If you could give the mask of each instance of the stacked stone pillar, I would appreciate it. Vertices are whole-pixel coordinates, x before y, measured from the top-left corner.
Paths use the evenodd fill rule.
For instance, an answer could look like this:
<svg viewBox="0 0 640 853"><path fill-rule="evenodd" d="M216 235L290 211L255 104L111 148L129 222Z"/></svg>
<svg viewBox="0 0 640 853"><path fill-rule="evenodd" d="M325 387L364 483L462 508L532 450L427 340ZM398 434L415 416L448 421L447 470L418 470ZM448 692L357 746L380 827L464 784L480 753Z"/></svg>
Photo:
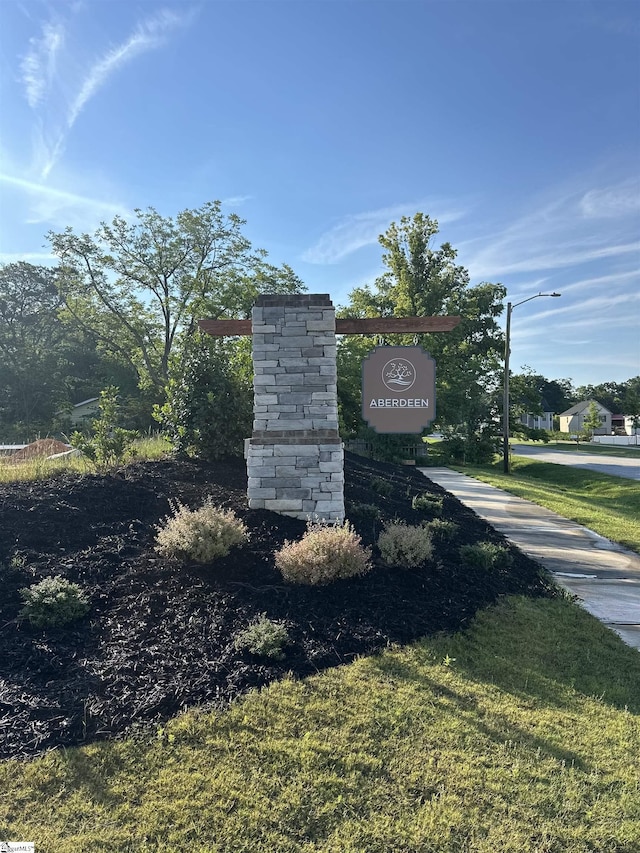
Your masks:
<svg viewBox="0 0 640 853"><path fill-rule="evenodd" d="M338 434L335 312L328 294L308 295L263 295L258 298L252 314L254 385L254 416L253 433L247 447L248 495L250 508L263 508L303 519L312 518L328 521L342 521L344 517L344 499L343 446Z"/></svg>

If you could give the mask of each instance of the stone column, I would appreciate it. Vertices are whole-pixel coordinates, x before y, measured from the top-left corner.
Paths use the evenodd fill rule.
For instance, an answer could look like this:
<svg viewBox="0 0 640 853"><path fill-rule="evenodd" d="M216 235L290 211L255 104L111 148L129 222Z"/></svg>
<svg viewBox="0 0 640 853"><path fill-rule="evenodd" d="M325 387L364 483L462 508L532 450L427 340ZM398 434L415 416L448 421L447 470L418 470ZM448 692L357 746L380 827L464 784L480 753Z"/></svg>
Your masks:
<svg viewBox="0 0 640 853"><path fill-rule="evenodd" d="M344 520L344 500L343 445L338 435L335 312L328 294L307 295L263 295L258 298L252 314L254 385L254 416L253 433L247 449L249 508L266 508L289 516L335 521Z"/></svg>

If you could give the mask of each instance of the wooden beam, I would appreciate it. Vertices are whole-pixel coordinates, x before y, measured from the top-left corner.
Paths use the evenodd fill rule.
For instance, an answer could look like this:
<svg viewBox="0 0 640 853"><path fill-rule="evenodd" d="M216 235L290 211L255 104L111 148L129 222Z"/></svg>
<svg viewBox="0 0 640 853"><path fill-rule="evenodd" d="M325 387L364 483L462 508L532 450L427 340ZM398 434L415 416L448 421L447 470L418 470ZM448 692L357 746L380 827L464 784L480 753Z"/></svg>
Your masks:
<svg viewBox="0 0 640 853"><path fill-rule="evenodd" d="M207 319L198 320L198 324L201 329L212 336L247 336L252 334L252 323L251 319L223 319L221 320Z"/></svg>
<svg viewBox="0 0 640 853"><path fill-rule="evenodd" d="M396 334L430 332L443 332L450 331L459 324L461 317L457 316L431 316L427 317L408 317L402 318L390 317L368 318L344 318L336 320L336 334L359 334L363 335L376 334Z"/></svg>
<svg viewBox="0 0 640 853"><path fill-rule="evenodd" d="M389 317L369 318L336 318L336 334L358 334L362 335L381 334L405 334L431 332L449 332L459 324L461 317L457 316L444 315L442 316L396 318ZM248 319L204 319L198 321L199 328L213 336L246 336L252 334L252 321Z"/></svg>

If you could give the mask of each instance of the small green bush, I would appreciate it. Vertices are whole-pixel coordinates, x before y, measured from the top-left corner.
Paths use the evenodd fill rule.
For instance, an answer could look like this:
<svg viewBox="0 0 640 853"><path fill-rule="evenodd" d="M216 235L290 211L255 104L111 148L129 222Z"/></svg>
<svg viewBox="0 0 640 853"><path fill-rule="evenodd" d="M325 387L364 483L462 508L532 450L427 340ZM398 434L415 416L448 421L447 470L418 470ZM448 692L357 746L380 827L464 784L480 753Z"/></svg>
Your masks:
<svg viewBox="0 0 640 853"><path fill-rule="evenodd" d="M285 579L295 583L314 585L324 585L336 580L365 574L371 569L370 549L362 546L360 537L346 520L343 524L326 524L310 522L302 539L294 542L285 541L284 545L275 555L275 563Z"/></svg>
<svg viewBox="0 0 640 853"><path fill-rule="evenodd" d="M410 526L399 522L395 522L387 525L378 538L378 545L384 562L390 565L411 568L421 565L427 560L431 558L433 549L431 531L425 526Z"/></svg>
<svg viewBox="0 0 640 853"><path fill-rule="evenodd" d="M426 492L414 496L412 500L412 508L415 510L420 510L427 511L434 515L438 516L442 513L443 503L443 498Z"/></svg>
<svg viewBox="0 0 640 853"><path fill-rule="evenodd" d="M239 634L235 642L235 647L239 650L247 650L253 654L275 660L282 660L284 656L283 648L290 643L289 635L284 625L270 620L263 612L258 620Z"/></svg>
<svg viewBox="0 0 640 853"><path fill-rule="evenodd" d="M134 442L140 436L136 431L124 429L115 425L119 416L118 387L110 386L99 393L99 417L93 420L91 426L93 436L89 437L78 431L74 432L71 437L71 443L75 449L79 450L93 463L97 470L104 471L122 464L128 459L135 455Z"/></svg>
<svg viewBox="0 0 640 853"><path fill-rule="evenodd" d="M370 486L372 491L382 496L389 496L393 490L393 486L390 481L380 477L373 477L370 482Z"/></svg>
<svg viewBox="0 0 640 853"><path fill-rule="evenodd" d="M162 555L202 563L206 563L227 555L233 546L243 544L247 539L247 530L242 521L230 510L225 510L213 504L212 499L208 497L202 507L193 511L178 501L170 503L172 514L167 517L162 525L156 526L157 533L155 549Z"/></svg>
<svg viewBox="0 0 640 853"><path fill-rule="evenodd" d="M353 519L358 519L364 521L378 521L381 517L381 511L376 505L362 502L354 502L348 505L348 515Z"/></svg>
<svg viewBox="0 0 640 853"><path fill-rule="evenodd" d="M437 538L441 541L449 541L454 538L460 526L454 522L439 518L435 518L427 522L422 525L431 532L433 538Z"/></svg>
<svg viewBox="0 0 640 853"><path fill-rule="evenodd" d="M29 587L19 590L25 602L20 612L20 616L28 619L34 627L58 627L66 625L84 616L89 609L88 600L78 585L70 582L58 575L43 580Z"/></svg>
<svg viewBox="0 0 640 853"><path fill-rule="evenodd" d="M513 558L508 549L503 546L486 541L471 545L464 545L460 547L459 551L461 558L466 564L487 570L506 568L511 565Z"/></svg>

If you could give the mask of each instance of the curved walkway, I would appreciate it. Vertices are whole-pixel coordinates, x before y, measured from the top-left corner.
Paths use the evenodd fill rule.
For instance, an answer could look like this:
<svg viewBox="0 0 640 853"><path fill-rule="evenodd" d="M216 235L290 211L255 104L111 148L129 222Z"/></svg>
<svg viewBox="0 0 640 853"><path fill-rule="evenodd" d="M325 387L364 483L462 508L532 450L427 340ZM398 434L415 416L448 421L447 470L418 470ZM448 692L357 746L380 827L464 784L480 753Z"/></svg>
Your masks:
<svg viewBox="0 0 640 853"><path fill-rule="evenodd" d="M451 493L504 535L523 552L537 561L549 571L557 584L579 598L585 609L619 634L626 643L640 650L640 556L590 530L562 517L547 509L514 496L492 486L446 468L420 468L421 473Z"/></svg>
<svg viewBox="0 0 640 853"><path fill-rule="evenodd" d="M640 481L640 449L636 458L615 457L597 453L591 453L587 450L555 450L545 447L539 447L528 445L512 444L512 454L517 456L534 458L540 461L570 466Z"/></svg>

